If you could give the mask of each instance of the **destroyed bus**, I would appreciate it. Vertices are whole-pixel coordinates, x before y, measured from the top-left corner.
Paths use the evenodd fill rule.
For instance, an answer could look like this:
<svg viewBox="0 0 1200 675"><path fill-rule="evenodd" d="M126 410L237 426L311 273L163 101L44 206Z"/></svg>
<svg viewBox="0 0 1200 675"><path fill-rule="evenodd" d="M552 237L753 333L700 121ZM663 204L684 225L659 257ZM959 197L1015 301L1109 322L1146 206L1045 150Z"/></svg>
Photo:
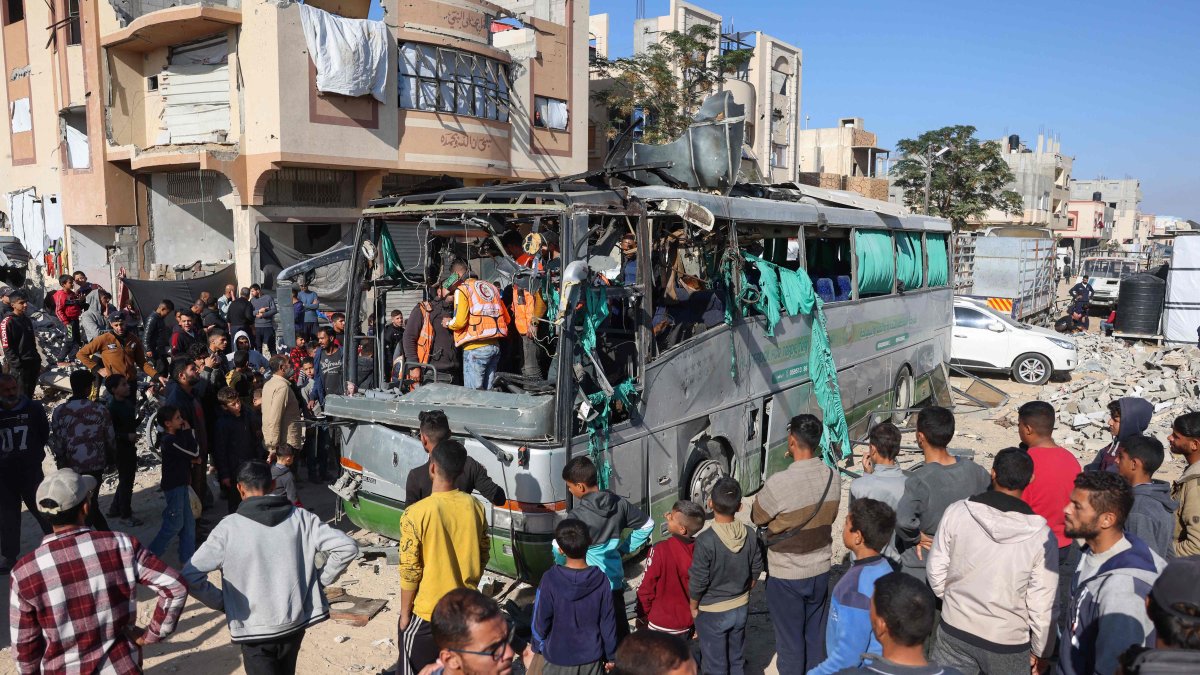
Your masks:
<svg viewBox="0 0 1200 675"><path fill-rule="evenodd" d="M953 313L948 222L854 195L792 184L764 185L745 180L744 111L725 92L707 100L684 137L659 147L633 143L629 131L617 139L601 171L532 184L458 188L375 200L361 216L352 245L281 271L280 289L334 264L347 276L347 349L342 349L345 382L361 384L348 396L327 396L321 423L338 435L344 476L336 487L345 514L358 526L397 539L408 473L428 461L418 437L419 414L436 408L446 412L453 434L505 493L501 507L485 503L492 544L489 569L530 582L551 566L553 530L570 505L561 470L573 456L590 455L599 467L601 486L620 494L659 520L682 497L704 504L716 479L731 474L749 495L789 463L785 454L788 421L798 413L813 413L823 421L822 454L830 465L852 453L852 439L865 438L868 421L929 399L949 404L948 367ZM384 352L383 327L394 308L408 316L418 301L445 296L465 264L480 279L494 283L521 320L510 324L495 385L489 390L466 389L458 376Z"/></svg>
<svg viewBox="0 0 1200 675"><path fill-rule="evenodd" d="M830 461L851 452L849 437L862 438L870 411L907 408L926 398L946 402L953 296L948 284L947 221L851 208L808 196L813 187L764 188L758 196L721 196L657 186L610 190L579 183L464 189L399 198L366 210L352 246L282 272L281 282L325 264L349 261L348 333L356 328L355 349L343 349L346 381L380 383L347 396L328 396L324 418L340 436L342 465L353 481L342 507L355 525L398 539L407 473L428 459L416 435L421 411L443 409L455 435L508 496L503 508L486 505L493 544L490 568L505 575L532 580L551 565L552 530L569 505L561 470L571 456L587 453L599 462L606 486L660 519L677 498L702 502L718 476L733 475L749 495L786 465L786 427L791 416L809 411L826 421ZM470 390L427 374L419 387L405 377L417 363L390 364L378 329L368 338L363 319L386 316L393 306L410 313L396 298L416 299L445 283L453 260L466 261L474 273L504 289L540 295L547 308L529 338L536 342L537 376L520 375L521 337L512 330L494 390ZM515 228L536 260L522 266L506 253L500 239ZM395 252L407 250L418 267L404 267Z"/></svg>

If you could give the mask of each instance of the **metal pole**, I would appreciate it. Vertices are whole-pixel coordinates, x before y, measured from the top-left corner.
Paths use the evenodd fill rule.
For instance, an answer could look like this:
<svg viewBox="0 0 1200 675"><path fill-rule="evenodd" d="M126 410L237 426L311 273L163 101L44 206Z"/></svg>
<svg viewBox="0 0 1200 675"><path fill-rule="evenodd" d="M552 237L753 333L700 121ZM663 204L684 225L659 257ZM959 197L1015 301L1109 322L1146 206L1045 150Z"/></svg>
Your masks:
<svg viewBox="0 0 1200 675"><path fill-rule="evenodd" d="M929 212L929 205L931 185L932 163L932 143L927 145L926 160L926 173L924 187L923 214L928 216Z"/></svg>

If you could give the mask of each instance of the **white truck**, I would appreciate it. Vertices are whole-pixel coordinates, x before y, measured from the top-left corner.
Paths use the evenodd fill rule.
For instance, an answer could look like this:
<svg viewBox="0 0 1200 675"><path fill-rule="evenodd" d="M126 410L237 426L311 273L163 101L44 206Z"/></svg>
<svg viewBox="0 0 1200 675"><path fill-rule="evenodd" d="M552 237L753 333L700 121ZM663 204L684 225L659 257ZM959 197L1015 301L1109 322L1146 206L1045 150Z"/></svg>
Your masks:
<svg viewBox="0 0 1200 675"><path fill-rule="evenodd" d="M960 232L955 239L955 280L956 294L981 300L990 308L1006 314L1016 321L1045 326L1053 321L1058 280L1055 242L1047 230L1027 228L993 228L982 234Z"/></svg>

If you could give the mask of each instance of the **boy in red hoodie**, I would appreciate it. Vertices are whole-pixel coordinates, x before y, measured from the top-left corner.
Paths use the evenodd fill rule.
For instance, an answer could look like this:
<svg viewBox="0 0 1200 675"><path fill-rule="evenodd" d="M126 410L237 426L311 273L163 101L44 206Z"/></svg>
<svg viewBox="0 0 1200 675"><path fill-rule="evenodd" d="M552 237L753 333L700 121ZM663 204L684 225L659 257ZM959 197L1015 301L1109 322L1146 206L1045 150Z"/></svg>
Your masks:
<svg viewBox="0 0 1200 675"><path fill-rule="evenodd" d="M85 302L83 296L74 288L75 282L73 277L64 274L59 277L60 290L53 294L56 316L64 325L67 333L67 337L62 352L58 355L60 364L68 361L71 355L84 345L79 321L84 309Z"/></svg>
<svg viewBox="0 0 1200 675"><path fill-rule="evenodd" d="M648 558L647 568L637 593L637 612L639 627L644 627L654 631L687 637L693 632L694 624L688 592L689 571L692 561L695 535L702 529L705 519L704 509L692 501L680 500L674 504L671 511L665 515L668 530L671 536L655 545Z"/></svg>

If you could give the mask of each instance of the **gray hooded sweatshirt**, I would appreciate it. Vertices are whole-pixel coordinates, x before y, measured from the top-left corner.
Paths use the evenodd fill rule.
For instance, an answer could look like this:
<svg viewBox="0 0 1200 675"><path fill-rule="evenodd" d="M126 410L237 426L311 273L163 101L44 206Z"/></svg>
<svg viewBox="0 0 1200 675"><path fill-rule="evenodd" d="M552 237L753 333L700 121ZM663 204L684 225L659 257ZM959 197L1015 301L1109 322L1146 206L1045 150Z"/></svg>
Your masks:
<svg viewBox="0 0 1200 675"><path fill-rule="evenodd" d="M1124 526L1125 531L1136 536L1147 544L1150 549L1165 559L1174 557L1173 543L1174 539L1175 513L1179 505L1171 496L1171 486L1163 480L1152 480L1152 482L1138 485L1133 487L1134 502Z"/></svg>
<svg viewBox="0 0 1200 675"><path fill-rule="evenodd" d="M117 308L110 302L107 313L102 309L99 297L101 291L97 289L90 292L86 298L88 309L84 311L80 318L80 325L83 332L85 341L89 342L110 329L109 317L118 313Z"/></svg>
<svg viewBox="0 0 1200 675"><path fill-rule="evenodd" d="M296 507L284 496L249 497L242 502L237 511L221 520L182 571L191 595L210 608L225 612L231 637L234 642L274 640L325 620L330 612L322 590L334 581L358 554L357 543L346 534L326 525L312 512ZM218 587L208 580L208 572L221 569L222 581ZM319 552L327 556L324 567L318 570L315 559Z"/></svg>

